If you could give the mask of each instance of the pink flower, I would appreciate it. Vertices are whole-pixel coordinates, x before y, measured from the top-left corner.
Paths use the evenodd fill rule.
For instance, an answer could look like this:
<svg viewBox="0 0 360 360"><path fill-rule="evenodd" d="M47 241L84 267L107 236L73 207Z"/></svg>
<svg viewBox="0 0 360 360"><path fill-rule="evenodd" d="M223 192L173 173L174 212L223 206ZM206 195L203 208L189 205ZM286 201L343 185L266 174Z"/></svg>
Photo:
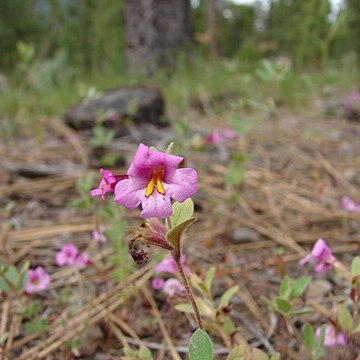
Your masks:
<svg viewBox="0 0 360 360"><path fill-rule="evenodd" d="M155 267L155 273L162 273L175 274L178 272L178 268L176 263L174 259L172 257L168 257L164 259ZM185 263L186 261L186 256L182 254L181 258L181 262L183 266L185 272L190 273L190 271L187 267Z"/></svg>
<svg viewBox="0 0 360 360"><path fill-rule="evenodd" d="M50 277L46 272L44 268L40 266L33 270L28 270L27 275L27 279L24 288L25 292L29 293L30 294L32 293L41 291L46 289L50 282Z"/></svg>
<svg viewBox="0 0 360 360"><path fill-rule="evenodd" d="M163 292L167 295L171 297L175 296L176 295L184 295L185 293L185 289L181 282L178 279L174 278L170 278L164 283L163 288Z"/></svg>
<svg viewBox="0 0 360 360"><path fill-rule="evenodd" d="M115 201L119 204L131 210L135 209L141 204L142 208L141 217L146 218L160 218L169 217L172 213L171 198L181 203L196 193L198 189L198 179L196 171L190 168L183 168L177 169L178 165L182 162L183 158L150 149L144 144L140 144L133 160L127 172L129 178L118 182L115 187Z"/></svg>
<svg viewBox="0 0 360 360"><path fill-rule="evenodd" d="M331 249L323 239L319 239L315 244L310 254L300 260L299 264L302 266L309 262L314 263L312 262L319 264L315 268L315 272L322 272L327 270L333 266L337 262L336 258L332 254Z"/></svg>
<svg viewBox="0 0 360 360"><path fill-rule="evenodd" d="M226 139L231 140L236 138L237 134L234 130L230 129L225 129L223 132L223 137Z"/></svg>
<svg viewBox="0 0 360 360"><path fill-rule="evenodd" d="M346 196L344 196L341 200L341 204L342 208L349 212L360 212L360 204L355 202L350 198Z"/></svg>
<svg viewBox="0 0 360 360"><path fill-rule="evenodd" d="M328 324L326 327L325 333L324 344L326 346L331 347L335 345L345 345L346 343L346 336L341 332L336 330L334 326L332 324ZM316 329L316 336L320 336L321 332L321 328Z"/></svg>
<svg viewBox="0 0 360 360"><path fill-rule="evenodd" d="M55 258L57 266L63 266L67 264L72 266L75 262L77 255L78 257L79 252L78 248L75 245L71 244L64 244L61 248L61 250L56 254L56 258Z"/></svg>
<svg viewBox="0 0 360 360"><path fill-rule="evenodd" d="M105 200L105 194L110 193L114 192L115 187L118 182L122 180L127 178L127 176L125 175L114 175L111 171L102 169L100 169L100 174L102 175L102 179L99 184L98 187L90 191L91 197L100 196L102 200Z"/></svg>
<svg viewBox="0 0 360 360"><path fill-rule="evenodd" d="M156 290L158 290L162 289L165 283L164 279L160 278L154 278L152 281L152 288Z"/></svg>
<svg viewBox="0 0 360 360"><path fill-rule="evenodd" d="M104 227L100 225L98 229L99 230L93 230L92 235L93 240L100 243L106 243L107 241L107 239L105 235L104 234L105 229Z"/></svg>
<svg viewBox="0 0 360 360"><path fill-rule="evenodd" d="M76 257L74 263L72 264L76 267L80 267L85 266L89 263L89 257L84 253L79 253Z"/></svg>
<svg viewBox="0 0 360 360"><path fill-rule="evenodd" d="M215 129L208 135L204 137L205 142L209 144L216 144L220 143L224 141L224 139L219 130Z"/></svg>

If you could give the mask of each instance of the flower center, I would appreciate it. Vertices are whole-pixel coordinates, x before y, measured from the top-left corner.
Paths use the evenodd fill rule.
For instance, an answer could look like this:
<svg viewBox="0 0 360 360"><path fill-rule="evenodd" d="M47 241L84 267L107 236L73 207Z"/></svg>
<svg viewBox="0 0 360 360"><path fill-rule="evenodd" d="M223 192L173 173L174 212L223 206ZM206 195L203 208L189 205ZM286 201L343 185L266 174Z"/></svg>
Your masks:
<svg viewBox="0 0 360 360"><path fill-rule="evenodd" d="M161 166L159 166L153 171L152 176L146 188L145 195L147 197L149 197L153 192L156 186L157 191L161 194L165 194L165 191L162 184L162 180L165 174L164 168Z"/></svg>
<svg viewBox="0 0 360 360"><path fill-rule="evenodd" d="M32 278L31 278L30 282L32 283L30 284L37 286L35 285L39 285L40 281L40 280L37 276Z"/></svg>

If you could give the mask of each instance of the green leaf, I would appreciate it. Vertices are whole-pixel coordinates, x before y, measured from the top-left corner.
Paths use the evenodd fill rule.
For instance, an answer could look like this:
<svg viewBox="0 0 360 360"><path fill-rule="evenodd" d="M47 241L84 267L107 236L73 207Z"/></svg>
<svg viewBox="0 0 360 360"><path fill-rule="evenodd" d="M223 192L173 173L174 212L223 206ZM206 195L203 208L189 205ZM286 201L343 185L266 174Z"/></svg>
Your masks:
<svg viewBox="0 0 360 360"><path fill-rule="evenodd" d="M280 353L275 353L275 354L271 356L270 360L280 360Z"/></svg>
<svg viewBox="0 0 360 360"><path fill-rule="evenodd" d="M219 303L219 308L223 308L228 306L231 299L236 293L239 289L239 286L235 286L230 288L222 295L222 296Z"/></svg>
<svg viewBox="0 0 360 360"><path fill-rule="evenodd" d="M259 349L255 348L252 350L253 360L269 360L269 358L267 354L261 350Z"/></svg>
<svg viewBox="0 0 360 360"><path fill-rule="evenodd" d="M301 296L304 292L310 283L312 279L311 276L303 276L299 278L298 278L293 285L292 288L290 295L290 298L297 298Z"/></svg>
<svg viewBox="0 0 360 360"><path fill-rule="evenodd" d="M175 305L175 309L181 312L189 313L194 314L194 311L192 305L187 303L183 303Z"/></svg>
<svg viewBox="0 0 360 360"><path fill-rule="evenodd" d="M198 219L194 218L191 218L177 225L167 232L167 241L174 246L176 246L179 242L183 233L186 229L188 227L192 224Z"/></svg>
<svg viewBox="0 0 360 360"><path fill-rule="evenodd" d="M11 289L7 283L1 275L0 278L0 289L4 291L5 292L10 292L11 290Z"/></svg>
<svg viewBox="0 0 360 360"><path fill-rule="evenodd" d="M147 348L143 346L140 349L138 354L140 359L143 360L151 360L153 359L151 351Z"/></svg>
<svg viewBox="0 0 360 360"><path fill-rule="evenodd" d="M206 332L200 329L197 329L192 336L190 340L189 347L189 354L190 360L214 360L214 351L212 342L210 338Z"/></svg>
<svg viewBox="0 0 360 360"><path fill-rule="evenodd" d="M323 324L320 328L320 336L318 338L318 347L321 348L323 347L325 338L327 324Z"/></svg>
<svg viewBox="0 0 360 360"><path fill-rule="evenodd" d="M360 321L356 326L354 330L353 329L353 333L357 333L360 332Z"/></svg>
<svg viewBox="0 0 360 360"><path fill-rule="evenodd" d="M352 316L348 309L347 309L345 305L341 305L338 312L338 321L340 325L343 330L351 330L351 329L353 325L353 321Z"/></svg>
<svg viewBox="0 0 360 360"><path fill-rule="evenodd" d="M315 337L313 327L308 323L304 326L303 330L304 338L306 347L307 347L310 352L314 349L315 342L314 341Z"/></svg>
<svg viewBox="0 0 360 360"><path fill-rule="evenodd" d="M122 350L124 351L124 355L128 357L136 356L136 351L134 350L129 347L126 347Z"/></svg>
<svg viewBox="0 0 360 360"><path fill-rule="evenodd" d="M35 334L44 331L48 326L48 321L45 319L39 318L37 318L25 323L25 330L31 334Z"/></svg>
<svg viewBox="0 0 360 360"><path fill-rule="evenodd" d="M351 266L351 272L353 276L357 276L360 275L360 256L356 256L353 260Z"/></svg>
<svg viewBox="0 0 360 360"><path fill-rule="evenodd" d="M291 306L288 301L285 300L280 298L277 298L275 301L277 308L280 312L284 314L288 314L291 309Z"/></svg>
<svg viewBox="0 0 360 360"><path fill-rule="evenodd" d="M288 299L288 297L290 293L291 288L290 285L290 278L286 275L283 279L280 288L279 293L280 297L284 299Z"/></svg>
<svg viewBox="0 0 360 360"><path fill-rule="evenodd" d="M6 341L9 335L9 332L5 332L0 338L0 345L3 345Z"/></svg>
<svg viewBox="0 0 360 360"><path fill-rule="evenodd" d="M188 197L188 199L181 203L177 202L174 202L172 206L173 212L173 216L172 214L171 219L173 227L189 219L193 216L194 210L194 204L192 199Z"/></svg>
<svg viewBox="0 0 360 360"><path fill-rule="evenodd" d="M309 308L301 308L303 309L299 309L291 310L289 313L289 315L294 316L298 316L307 315L311 313L312 313L313 310Z"/></svg>
<svg viewBox="0 0 360 360"><path fill-rule="evenodd" d="M249 349L245 346L247 345L240 345L238 346L237 346L231 350L226 359L227 360L246 360L252 354L249 354Z"/></svg>
<svg viewBox="0 0 360 360"><path fill-rule="evenodd" d="M17 270L14 265L10 265L7 270L5 274L6 278L13 284L16 285L19 279L19 275Z"/></svg>
<svg viewBox="0 0 360 360"><path fill-rule="evenodd" d="M208 271L205 278L204 283L208 291L210 291L212 284L215 273L215 267L211 267Z"/></svg>

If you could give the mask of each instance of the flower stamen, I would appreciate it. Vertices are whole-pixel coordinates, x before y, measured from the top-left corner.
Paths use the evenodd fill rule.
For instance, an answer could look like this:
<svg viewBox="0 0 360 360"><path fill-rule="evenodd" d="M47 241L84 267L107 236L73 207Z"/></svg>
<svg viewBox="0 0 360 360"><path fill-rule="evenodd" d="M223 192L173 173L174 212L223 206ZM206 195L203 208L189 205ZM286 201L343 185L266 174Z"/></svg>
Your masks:
<svg viewBox="0 0 360 360"><path fill-rule="evenodd" d="M145 195L147 197L149 197L153 192L156 186L157 191L161 194L165 194L165 190L162 184L162 179L164 175L164 169L161 167L157 167L159 168L155 169L149 182L146 188Z"/></svg>

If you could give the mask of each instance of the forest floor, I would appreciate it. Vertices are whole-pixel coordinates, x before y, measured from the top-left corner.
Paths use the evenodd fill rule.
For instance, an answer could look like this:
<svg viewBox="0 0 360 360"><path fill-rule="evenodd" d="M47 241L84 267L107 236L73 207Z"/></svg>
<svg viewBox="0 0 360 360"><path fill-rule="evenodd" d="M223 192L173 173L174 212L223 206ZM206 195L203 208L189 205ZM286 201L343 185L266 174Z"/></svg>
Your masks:
<svg viewBox="0 0 360 360"><path fill-rule="evenodd" d="M315 275L310 267L301 268L297 263L320 237L327 240L336 256L348 264L352 257L360 251L360 213L346 213L338 203L344 195L360 200L360 123L322 115L322 100L312 102L300 115L281 109L275 118L259 115L251 129L226 142L197 148L189 140L193 134L204 134L206 129L229 127L228 118L204 113L188 123L190 134L178 140L169 128L159 130L150 125L142 125L115 139L110 148L123 154L125 165L116 173L124 173L140 141L162 149L169 141L181 142L186 163L199 171L200 191L194 198L198 221L186 235L184 248L190 268L201 276L212 266L217 267L212 294L216 300L228 286L238 285L240 289L232 301L231 316L242 336L251 344L268 352L279 351L284 359L307 359L304 349L288 334L281 329L281 325L269 310L264 297L271 299L277 294L281 280L279 270L283 261L287 273L292 277L310 273L315 279L306 297L314 303L314 313L296 321L295 325L299 330L306 320L318 326L320 317L331 309L332 302L346 297L346 285L331 272ZM18 297L1 295L0 339L7 331L7 338L3 346L4 359L72 359L75 355L85 359L121 359L123 346L144 344L153 351L155 359L185 359L189 335L195 325L192 318L175 310L172 304L179 300L167 299L162 293L151 289L154 263L137 268L118 283L114 283L112 275L114 264L110 260L114 250L109 244L96 244L90 235L97 222L92 209L80 209L73 205L78 196L75 182L97 168L97 159L89 144L89 133L71 130L58 119L43 119L40 134L23 135L18 139L0 143L0 175L1 241L0 258L4 263L19 264L29 258L32 267L43 265L51 275L51 282L47 291L20 301ZM75 270L69 267L56 267L54 260L56 252L63 243L73 243L89 255L95 267ZM41 299L41 318L47 318L49 324L39 332L27 333L17 312L31 298ZM244 179L240 185L231 185L226 180L230 154L245 154ZM125 243L141 222L137 211L123 213L128 225ZM226 347L221 338L214 336L218 358L223 359ZM127 263L133 260L127 254L122 261ZM182 117L190 119L196 115L190 112ZM96 172L93 185L98 183L99 177Z"/></svg>

